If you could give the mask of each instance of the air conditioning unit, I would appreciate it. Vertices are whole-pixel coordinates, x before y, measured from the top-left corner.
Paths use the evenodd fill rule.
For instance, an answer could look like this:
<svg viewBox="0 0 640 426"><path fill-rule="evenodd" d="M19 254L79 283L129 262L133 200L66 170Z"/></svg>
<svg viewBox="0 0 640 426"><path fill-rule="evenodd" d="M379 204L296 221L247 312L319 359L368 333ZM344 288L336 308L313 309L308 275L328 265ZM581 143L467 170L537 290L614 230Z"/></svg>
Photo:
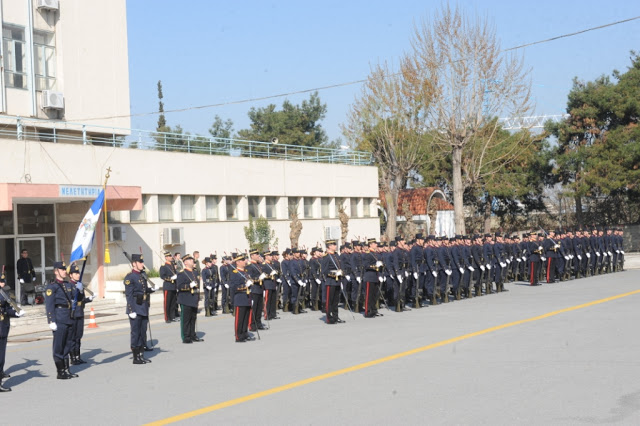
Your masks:
<svg viewBox="0 0 640 426"><path fill-rule="evenodd" d="M112 225L114 226L109 226L109 241L126 241L126 228L120 225Z"/></svg>
<svg viewBox="0 0 640 426"><path fill-rule="evenodd" d="M333 226L329 227L325 227L324 230L324 236L325 240L332 239L340 239L341 235L341 233L340 226Z"/></svg>
<svg viewBox="0 0 640 426"><path fill-rule="evenodd" d="M47 90L42 91L42 108L47 109L64 109L64 97L62 92L58 92Z"/></svg>
<svg viewBox="0 0 640 426"><path fill-rule="evenodd" d="M54 10L58 10L59 8L59 1L57 0L37 0L37 9Z"/></svg>
<svg viewBox="0 0 640 426"><path fill-rule="evenodd" d="M163 228L162 238L163 244L165 246L178 246L184 244L184 233L183 228Z"/></svg>

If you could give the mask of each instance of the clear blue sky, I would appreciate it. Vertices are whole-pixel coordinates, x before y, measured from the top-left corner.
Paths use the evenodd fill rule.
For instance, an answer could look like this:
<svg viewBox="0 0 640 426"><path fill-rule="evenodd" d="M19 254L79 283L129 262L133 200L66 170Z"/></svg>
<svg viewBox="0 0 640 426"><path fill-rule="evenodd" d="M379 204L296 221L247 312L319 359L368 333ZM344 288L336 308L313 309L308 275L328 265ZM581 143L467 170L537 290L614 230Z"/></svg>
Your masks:
<svg viewBox="0 0 640 426"><path fill-rule="evenodd" d="M319 2L281 1L253 1L157 0L153 1L127 0L127 7L131 109L132 114L158 111L156 81L163 80L165 109L214 104L290 92L363 79L369 74L370 65L386 60L396 63L399 57L408 50L413 25L441 5L441 1L332 1ZM590 80L616 69L625 70L629 64L629 50L640 50L640 20L523 49L525 61L532 69L533 93L539 115L565 112L567 95L573 77ZM463 0L456 3L466 10L484 15L494 21L503 49L640 15L640 3L636 1L605 1L599 0L479 1ZM180 124L186 131L206 135L215 114L234 120L235 131L249 126L248 109L273 103L280 107L284 97L270 100L166 114L170 126ZM340 125L345 121L350 105L361 89L360 84L320 91L320 98L329 108L323 124L331 140L341 136ZM157 116L132 117L131 127L151 130L156 127ZM307 99L309 94L288 96L293 104Z"/></svg>

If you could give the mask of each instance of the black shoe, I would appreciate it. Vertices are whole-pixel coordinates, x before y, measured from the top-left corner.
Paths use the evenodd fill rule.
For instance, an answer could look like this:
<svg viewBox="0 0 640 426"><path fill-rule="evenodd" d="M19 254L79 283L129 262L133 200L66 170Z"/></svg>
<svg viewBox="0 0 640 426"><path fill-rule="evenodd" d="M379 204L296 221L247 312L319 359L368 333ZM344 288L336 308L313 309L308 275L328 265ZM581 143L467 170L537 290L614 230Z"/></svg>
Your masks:
<svg viewBox="0 0 640 426"><path fill-rule="evenodd" d="M179 318L175 318L171 321L174 322L178 322L181 320Z"/></svg>
<svg viewBox="0 0 640 426"><path fill-rule="evenodd" d="M169 320L165 321L165 323L169 324L173 322L172 320Z"/></svg>
<svg viewBox="0 0 640 426"><path fill-rule="evenodd" d="M64 360L64 364L67 374L72 378L76 378L80 376L76 374L70 372L69 367L70 363L68 358Z"/></svg>
<svg viewBox="0 0 640 426"><path fill-rule="evenodd" d="M336 323L345 323L345 321L339 318L337 320L336 318Z"/></svg>
<svg viewBox="0 0 640 426"><path fill-rule="evenodd" d="M238 339L237 338L236 343L242 343L246 342L246 339Z"/></svg>
<svg viewBox="0 0 640 426"><path fill-rule="evenodd" d="M379 316L380 317L384 316L384 314L380 313L376 313L375 316Z"/></svg>
<svg viewBox="0 0 640 426"><path fill-rule="evenodd" d="M188 339L186 339L184 340L183 341L184 344L189 344L193 343L192 340Z"/></svg>
<svg viewBox="0 0 640 426"><path fill-rule="evenodd" d="M191 340L194 342L204 342L204 339L198 338L199 337L195 337Z"/></svg>
<svg viewBox="0 0 640 426"><path fill-rule="evenodd" d="M256 332L256 328L255 327L251 327L250 326L249 331L254 332Z"/></svg>
<svg viewBox="0 0 640 426"><path fill-rule="evenodd" d="M0 383L0 393L3 392L11 392L11 388L6 387L8 388L3 387Z"/></svg>
<svg viewBox="0 0 640 426"><path fill-rule="evenodd" d="M256 340L256 338L252 336L250 336L246 338L245 341L252 341Z"/></svg>
<svg viewBox="0 0 640 426"><path fill-rule="evenodd" d="M145 345L144 347L144 351L147 352L153 351L153 348L150 348Z"/></svg>

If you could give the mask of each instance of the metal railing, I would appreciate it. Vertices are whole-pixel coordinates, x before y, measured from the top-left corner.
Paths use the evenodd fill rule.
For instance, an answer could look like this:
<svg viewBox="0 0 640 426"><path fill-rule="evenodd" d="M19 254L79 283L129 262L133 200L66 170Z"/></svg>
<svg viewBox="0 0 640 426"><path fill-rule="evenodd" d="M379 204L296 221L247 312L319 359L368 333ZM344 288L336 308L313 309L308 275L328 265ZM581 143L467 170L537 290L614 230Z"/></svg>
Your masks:
<svg viewBox="0 0 640 426"><path fill-rule="evenodd" d="M227 138L218 138L182 133L172 133L111 127L54 120L48 120L10 116L0 116L0 137L56 143L68 143L136 149L172 152L180 152L238 157L353 165L370 165L374 162L371 153L346 149L337 149L322 147L311 147Z"/></svg>

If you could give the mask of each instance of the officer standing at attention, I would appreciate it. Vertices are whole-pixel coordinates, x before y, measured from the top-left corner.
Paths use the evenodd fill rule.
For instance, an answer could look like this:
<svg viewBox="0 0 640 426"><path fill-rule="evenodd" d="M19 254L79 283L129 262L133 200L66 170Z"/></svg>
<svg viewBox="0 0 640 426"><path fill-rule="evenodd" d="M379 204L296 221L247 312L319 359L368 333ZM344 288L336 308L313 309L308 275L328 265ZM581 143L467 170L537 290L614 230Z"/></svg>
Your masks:
<svg viewBox="0 0 640 426"><path fill-rule="evenodd" d="M0 293L0 392L10 392L12 388L6 388L2 386L2 380L6 378L10 378L10 376L4 372L5 359L8 335L10 328L10 317L19 317L25 314L23 310L16 312ZM0 288L4 288L6 291L6 278L3 273L0 277Z"/></svg>
<svg viewBox="0 0 640 426"><path fill-rule="evenodd" d="M150 291L146 279L146 275L143 275L144 265L143 254L132 254L131 258L132 266L132 271L124 278L125 292L125 297L127 302L126 313L129 317L130 325L130 340L133 357L133 364L142 364L151 363L151 360L145 358L143 354L145 345L146 331L149 319L149 297Z"/></svg>
<svg viewBox="0 0 640 426"><path fill-rule="evenodd" d="M25 284L31 284L36 281L36 274L31 260L28 256L28 252L27 249L22 249L20 255L21 256L18 260L16 266L16 270L19 281L21 285L23 285L21 293L21 304L23 305L28 304L27 293L25 290Z"/></svg>
<svg viewBox="0 0 640 426"><path fill-rule="evenodd" d="M177 278L175 266L172 255L169 251L164 251L165 263L160 269L159 274L163 281L164 305L163 304L165 322L170 323L177 320L175 314L177 307L176 285L175 281Z"/></svg>
<svg viewBox="0 0 640 426"><path fill-rule="evenodd" d="M71 337L73 321L72 316L72 300L74 288L66 279L67 275L66 265L62 262L54 262L54 268L55 280L46 286L45 299L47 318L50 328L53 332L53 356L57 371L57 379L68 379L79 376L76 374L72 374L69 370L69 355L72 345L72 341Z"/></svg>
<svg viewBox="0 0 640 426"><path fill-rule="evenodd" d="M197 316L199 297L198 284L198 278L195 274L194 267L195 260L192 255L187 254L182 260L184 264L184 270L179 274L177 279L178 301L180 305L181 317L181 336L183 343L189 344L193 342L201 342L205 340L196 337L195 326Z"/></svg>
<svg viewBox="0 0 640 426"><path fill-rule="evenodd" d="M365 290L365 318L372 318L378 316L383 316L383 314L379 313L376 307L376 302L379 296L379 286L382 281L382 275L384 267L381 257L377 253L377 242L374 237L367 240L369 249L363 254L363 264L365 269L364 280L366 285Z"/></svg>
<svg viewBox="0 0 640 426"><path fill-rule="evenodd" d="M264 307L264 297L263 280L268 277L264 271L263 273L259 251L255 249L250 251L250 262L247 268L247 272L250 279L253 283L250 287L251 309L249 320L249 327L251 331L256 331L256 327L260 330L266 329L261 321L262 312Z"/></svg>
<svg viewBox="0 0 640 426"><path fill-rule="evenodd" d="M234 325L235 337L237 343L255 340L255 338L248 333L249 317L251 306L250 291L250 287L252 283L246 270L246 256L241 253L234 256L235 266L230 275L229 289L233 299L235 314L235 321Z"/></svg>
<svg viewBox="0 0 640 426"><path fill-rule="evenodd" d="M74 287L72 306L73 325L72 326L72 347L70 352L71 362L72 365L77 365L86 363L80 356L80 350L84 329L84 307L86 303L90 303L93 299L93 295L85 296L85 290L83 285L80 281L80 271L77 265L74 263L69 267L70 282Z"/></svg>
<svg viewBox="0 0 640 426"><path fill-rule="evenodd" d="M216 315L214 303L214 286L213 273L211 267L212 265L210 257L205 257L204 260L205 268L202 269L202 277L204 289L205 297L205 317Z"/></svg>
<svg viewBox="0 0 640 426"><path fill-rule="evenodd" d="M327 240L325 244L327 249L326 255L321 259L321 270L325 277L325 285L326 291L325 302L326 324L344 323L344 321L338 317L338 306L340 298L340 288L344 273L341 268L340 260L338 256L335 252L337 245L335 240Z"/></svg>

